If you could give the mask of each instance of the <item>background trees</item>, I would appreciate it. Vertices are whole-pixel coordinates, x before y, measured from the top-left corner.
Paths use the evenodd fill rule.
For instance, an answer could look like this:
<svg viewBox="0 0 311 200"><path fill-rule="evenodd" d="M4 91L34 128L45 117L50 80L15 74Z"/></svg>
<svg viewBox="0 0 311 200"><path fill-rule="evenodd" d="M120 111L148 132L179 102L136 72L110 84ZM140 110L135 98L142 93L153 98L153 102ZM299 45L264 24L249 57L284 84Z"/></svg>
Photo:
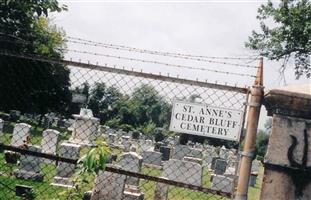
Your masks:
<svg viewBox="0 0 311 200"><path fill-rule="evenodd" d="M283 64L280 70L281 72L285 70L287 62L293 58L296 77L298 78L303 75L306 75L309 79L311 75L310 57L311 49L311 2L307 0L281 0L277 7L271 0L266 4L261 6L258 10L258 14L257 18L260 22L261 32L253 31L246 45L250 49L258 51L261 55L272 60L283 60ZM269 23L273 20L273 24Z"/></svg>
<svg viewBox="0 0 311 200"><path fill-rule="evenodd" d="M6 111L13 109L17 109L23 112L42 114L52 111L61 113L66 111L71 100L71 94L69 90L70 83L69 82L69 69L62 65L40 62L17 58L12 58L4 56L0 56L0 109ZM59 12L67 8L59 5L56 0L38 1L10 1L6 0L0 2L0 43L1 51L5 50L10 52L14 52L20 54L34 54L41 55L52 58L62 58L65 46L64 39L64 32L51 23L47 18L49 12Z"/></svg>

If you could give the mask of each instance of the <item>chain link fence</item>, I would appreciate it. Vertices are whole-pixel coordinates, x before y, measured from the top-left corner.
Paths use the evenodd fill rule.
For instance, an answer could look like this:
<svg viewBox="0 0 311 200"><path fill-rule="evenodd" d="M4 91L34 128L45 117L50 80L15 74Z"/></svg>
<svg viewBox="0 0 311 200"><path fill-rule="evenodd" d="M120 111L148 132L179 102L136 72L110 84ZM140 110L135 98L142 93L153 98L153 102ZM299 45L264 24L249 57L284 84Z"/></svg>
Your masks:
<svg viewBox="0 0 311 200"><path fill-rule="evenodd" d="M1 75L15 78L3 83L0 89L6 89L1 98L0 129L1 150L0 157L0 199L58 199L141 200L194 200L231 198L234 192L238 175L239 158L238 154L240 143L236 142L177 133L169 131L172 103L176 100L199 103L217 107L240 110L244 112L243 120L244 122L248 89L159 75L85 63L12 54L1 52L1 65L11 66Z"/></svg>

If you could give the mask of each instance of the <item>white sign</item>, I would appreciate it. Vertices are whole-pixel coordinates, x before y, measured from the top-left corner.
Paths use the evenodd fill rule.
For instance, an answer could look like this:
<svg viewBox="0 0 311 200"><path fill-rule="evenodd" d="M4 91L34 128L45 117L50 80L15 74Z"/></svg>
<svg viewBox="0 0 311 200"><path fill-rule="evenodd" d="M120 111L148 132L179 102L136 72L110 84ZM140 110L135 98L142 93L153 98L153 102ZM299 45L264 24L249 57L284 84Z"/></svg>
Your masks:
<svg viewBox="0 0 311 200"><path fill-rule="evenodd" d="M170 126L170 131L190 134L209 137L218 138L228 140L239 141L239 137L241 131L243 112L239 110L215 107L203 104L186 102L179 101L175 101L173 104Z"/></svg>

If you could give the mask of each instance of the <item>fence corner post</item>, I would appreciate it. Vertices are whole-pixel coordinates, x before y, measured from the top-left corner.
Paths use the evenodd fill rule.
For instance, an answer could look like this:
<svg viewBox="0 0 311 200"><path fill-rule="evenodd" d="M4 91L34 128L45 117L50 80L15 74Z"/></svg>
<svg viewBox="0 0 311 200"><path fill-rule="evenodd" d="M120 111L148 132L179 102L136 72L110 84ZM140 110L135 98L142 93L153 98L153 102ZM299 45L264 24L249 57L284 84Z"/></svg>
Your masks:
<svg viewBox="0 0 311 200"><path fill-rule="evenodd" d="M264 95L263 88L263 58L260 58L259 65L254 83L250 91L251 95L250 102L248 102L248 107L247 126L246 131L245 142L243 150L240 154L241 154L241 161L239 172L239 176L236 194L235 195L235 200L247 200L247 196L249 180L251 170L252 162L254 156L256 137L260 111L262 103L263 95Z"/></svg>

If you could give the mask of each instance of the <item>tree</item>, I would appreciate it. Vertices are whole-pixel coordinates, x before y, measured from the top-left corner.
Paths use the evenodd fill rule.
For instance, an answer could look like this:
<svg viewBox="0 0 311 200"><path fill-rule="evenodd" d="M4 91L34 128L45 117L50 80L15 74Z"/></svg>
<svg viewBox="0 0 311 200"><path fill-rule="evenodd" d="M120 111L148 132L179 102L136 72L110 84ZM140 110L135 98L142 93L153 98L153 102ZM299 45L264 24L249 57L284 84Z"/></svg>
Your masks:
<svg viewBox="0 0 311 200"><path fill-rule="evenodd" d="M131 96L123 95L117 102L115 98L115 103L114 105L116 109L117 113L115 113L113 118L105 124L112 127L120 127L122 126L128 130L137 130L145 134L152 134L156 127L163 127L168 125L170 114L170 106L158 93L156 89L152 86L145 84L135 89Z"/></svg>
<svg viewBox="0 0 311 200"><path fill-rule="evenodd" d="M261 31L260 33L253 31L245 47L258 51L261 55L271 60L284 60L280 71L283 73L289 60L293 58L295 65L295 74L297 79L305 74L309 79L311 75L310 57L311 49L311 2L307 0L281 0L279 5L276 6L269 0L267 4L261 6L258 10L257 18L260 22ZM266 22L273 20L274 24L269 27Z"/></svg>
<svg viewBox="0 0 311 200"><path fill-rule="evenodd" d="M91 89L89 96L88 108L92 110L94 115L94 116L99 117L102 121L106 121L113 118L117 113L118 109L117 105L118 101L122 99L122 95L118 89L112 86L108 87L103 83L95 83L95 84Z"/></svg>
<svg viewBox="0 0 311 200"><path fill-rule="evenodd" d="M259 158L261 158L260 160L265 156L268 144L269 139L269 135L264 131L263 130L259 130L256 136L256 154L257 154Z"/></svg>
<svg viewBox="0 0 311 200"><path fill-rule="evenodd" d="M0 55L0 109L6 111L13 109L17 109L23 112L27 112L43 114L49 112L65 112L68 108L71 98L71 94L69 90L70 83L69 74L70 72L68 68L62 65L5 56ZM63 57L64 50L65 45L64 40L64 32L59 29L48 20L46 18L49 12L60 11L66 8L58 5L57 0L37 1L24 1L6 0L0 2L0 25L1 29L0 38L0 49L19 54L36 54L51 58L58 59Z"/></svg>

